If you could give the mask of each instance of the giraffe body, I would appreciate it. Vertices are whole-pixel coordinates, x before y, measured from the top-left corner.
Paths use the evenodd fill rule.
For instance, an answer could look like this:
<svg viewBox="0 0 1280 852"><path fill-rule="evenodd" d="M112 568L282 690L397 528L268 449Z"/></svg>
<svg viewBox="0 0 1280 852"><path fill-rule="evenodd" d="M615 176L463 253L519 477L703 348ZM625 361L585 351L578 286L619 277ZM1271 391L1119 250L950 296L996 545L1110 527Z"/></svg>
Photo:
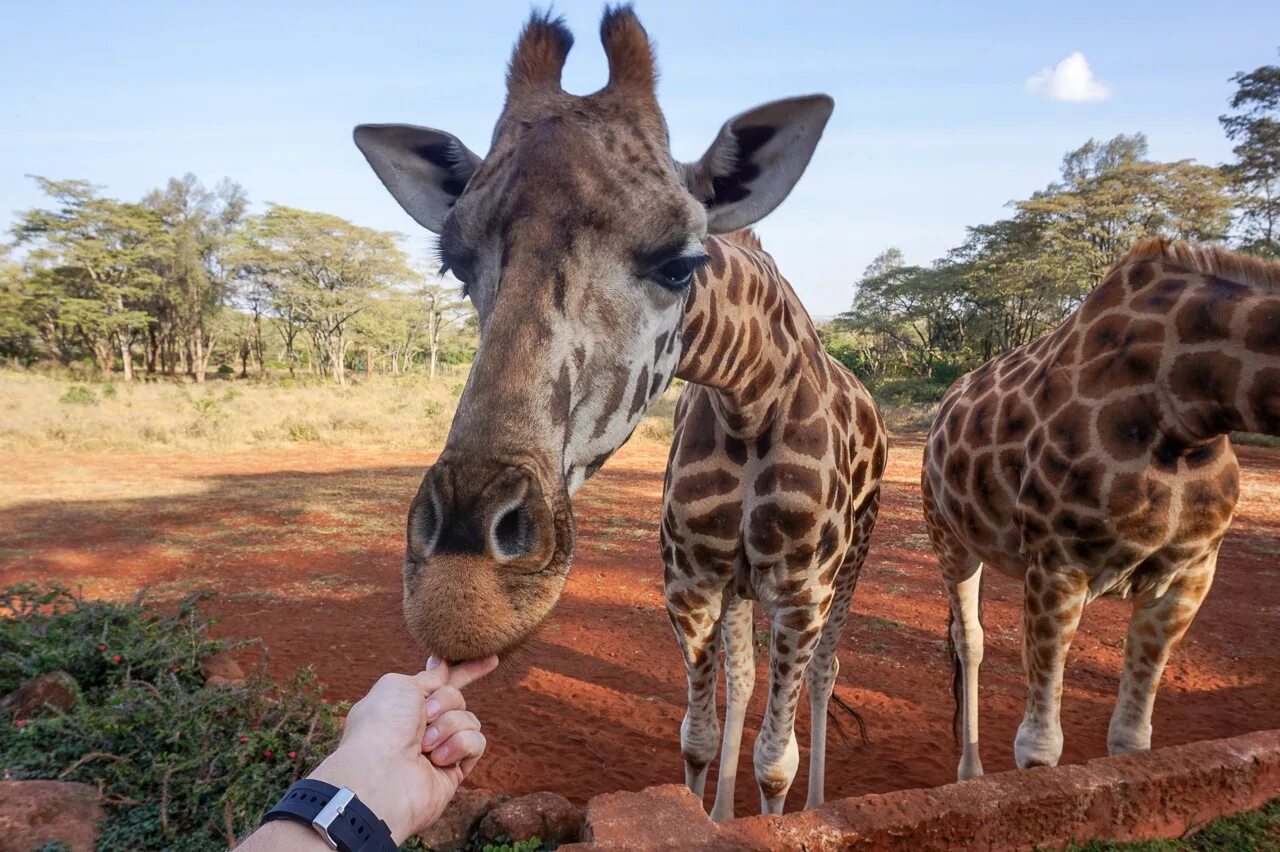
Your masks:
<svg viewBox="0 0 1280 852"><path fill-rule="evenodd" d="M802 684L807 684L813 722L808 807L822 803L826 710L838 669L836 650L876 517L880 480L886 460L886 437L874 400L854 376L826 354L806 313L770 258L748 234L709 242L710 263L696 280L683 325L683 353L677 374L690 382L680 397L666 482L661 532L666 603L687 664L690 704L680 732L688 785L701 796L708 766L721 743L715 698L719 649L724 648L727 706L714 818L732 818L739 745L746 705L754 687L753 602L761 604L770 625L768 702L754 750L755 773L765 813L780 813L800 759L793 727Z"/></svg>
<svg viewBox="0 0 1280 852"><path fill-rule="evenodd" d="M1136 246L1062 325L1038 340L1000 356L958 380L945 396L926 445L922 487L926 524L950 596L951 636L958 662L957 695L964 727L960 779L979 775L977 672L983 657L978 588L986 565L1024 582L1023 657L1028 679L1027 707L1014 744L1017 766L1056 765L1063 747L1059 714L1064 660L1084 606L1103 593L1132 597L1134 610L1127 637L1120 691L1107 738L1111 754L1150 748L1153 700L1168 656L1188 628L1212 581L1219 547L1238 498L1238 468L1227 434L1235 429L1280 434L1280 265L1154 240Z"/></svg>

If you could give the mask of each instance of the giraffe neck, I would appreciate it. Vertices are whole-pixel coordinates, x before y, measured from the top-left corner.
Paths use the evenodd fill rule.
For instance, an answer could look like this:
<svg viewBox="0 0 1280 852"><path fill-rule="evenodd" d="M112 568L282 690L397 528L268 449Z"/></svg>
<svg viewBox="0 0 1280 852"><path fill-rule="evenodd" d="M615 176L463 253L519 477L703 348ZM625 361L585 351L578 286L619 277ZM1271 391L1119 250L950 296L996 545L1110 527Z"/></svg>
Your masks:
<svg viewBox="0 0 1280 852"><path fill-rule="evenodd" d="M752 235L730 238L711 237L707 245L710 262L695 278L682 322L682 352L676 376L716 391L721 419L731 433L754 436L775 415L782 391L793 383L806 359L813 359L825 368L825 357L812 322L771 259L763 250L743 244L739 239L755 241Z"/></svg>
<svg viewBox="0 0 1280 852"><path fill-rule="evenodd" d="M1236 430L1280 435L1280 287L1247 284L1161 262L1129 265L1124 275L1111 278L1088 298L1080 313L1086 314L1095 300L1100 308L1067 339L1077 341L1086 372L1091 355L1101 367L1104 358L1112 364L1106 371L1082 374L1080 383L1119 381L1105 377L1148 374L1162 397L1166 432L1193 442L1203 442Z"/></svg>

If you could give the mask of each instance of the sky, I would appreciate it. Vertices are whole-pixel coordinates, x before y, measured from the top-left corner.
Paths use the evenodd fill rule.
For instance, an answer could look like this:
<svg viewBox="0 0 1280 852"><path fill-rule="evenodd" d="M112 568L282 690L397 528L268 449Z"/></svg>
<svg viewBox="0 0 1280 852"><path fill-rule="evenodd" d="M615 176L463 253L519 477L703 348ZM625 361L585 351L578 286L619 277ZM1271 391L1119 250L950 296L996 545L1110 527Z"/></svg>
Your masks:
<svg viewBox="0 0 1280 852"><path fill-rule="evenodd" d="M814 315L827 317L847 308L861 270L884 248L897 245L910 263L929 263L965 238L965 227L1006 216L1006 205L1054 181L1063 154L1090 139L1143 131L1155 159L1224 163L1231 153L1216 118L1228 107L1233 73L1280 61L1280 4L1270 0L1217 3L1149 2L1001 3L705 2L638 0L635 7L658 49L660 93L677 159L700 157L726 118L766 100L816 92L832 94L837 107L811 164L789 199L758 225L759 234ZM209 186L226 175L243 185L256 205L272 202L337 214L363 225L402 232L409 252L426 260L431 241L383 189L351 141L351 128L360 122L405 122L447 129L482 154L502 105L505 62L530 6L527 2L375 2L44 2L12 4L5 9L5 49L0 54L0 229L9 230L14 212L42 204L31 175L89 179L114 197L135 200L170 177L192 171ZM603 86L607 73L597 34L601 2L556 2L578 38L563 75L566 90L584 95Z"/></svg>

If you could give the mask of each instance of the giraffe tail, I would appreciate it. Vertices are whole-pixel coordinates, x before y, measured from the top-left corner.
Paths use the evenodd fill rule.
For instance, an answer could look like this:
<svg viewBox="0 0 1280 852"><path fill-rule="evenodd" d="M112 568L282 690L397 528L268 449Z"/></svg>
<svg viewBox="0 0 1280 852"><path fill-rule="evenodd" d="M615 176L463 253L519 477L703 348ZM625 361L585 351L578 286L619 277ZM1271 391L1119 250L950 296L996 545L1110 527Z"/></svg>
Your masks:
<svg viewBox="0 0 1280 852"><path fill-rule="evenodd" d="M952 669L952 681L953 711L951 722L951 728L954 742L958 743L961 717L963 682L959 653L954 639L953 628L955 617L954 611L948 605L948 615L946 631L946 646Z"/></svg>
<svg viewBox="0 0 1280 852"><path fill-rule="evenodd" d="M844 742L850 742L850 737L839 717L833 712L832 707L837 707L849 715L854 721L858 729L860 741L863 746L869 745L868 729L864 719L860 713L836 694L833 689L830 699L832 703L828 705L827 716Z"/></svg>

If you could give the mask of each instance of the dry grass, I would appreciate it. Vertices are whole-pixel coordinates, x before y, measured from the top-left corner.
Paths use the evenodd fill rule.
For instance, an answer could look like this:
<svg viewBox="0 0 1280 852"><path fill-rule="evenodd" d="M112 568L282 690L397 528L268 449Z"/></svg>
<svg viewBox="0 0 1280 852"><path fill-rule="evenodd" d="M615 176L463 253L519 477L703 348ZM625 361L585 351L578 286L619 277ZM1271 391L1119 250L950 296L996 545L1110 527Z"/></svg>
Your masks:
<svg viewBox="0 0 1280 852"><path fill-rule="evenodd" d="M77 381L15 370L0 370L0 451L231 451L249 448L277 448L310 444L430 450L442 447L466 378L467 367L445 367L432 382L421 376L359 378L346 387L301 379L211 379L205 386L179 381L122 383ZM637 431L638 440L669 441L675 389L658 402Z"/></svg>

